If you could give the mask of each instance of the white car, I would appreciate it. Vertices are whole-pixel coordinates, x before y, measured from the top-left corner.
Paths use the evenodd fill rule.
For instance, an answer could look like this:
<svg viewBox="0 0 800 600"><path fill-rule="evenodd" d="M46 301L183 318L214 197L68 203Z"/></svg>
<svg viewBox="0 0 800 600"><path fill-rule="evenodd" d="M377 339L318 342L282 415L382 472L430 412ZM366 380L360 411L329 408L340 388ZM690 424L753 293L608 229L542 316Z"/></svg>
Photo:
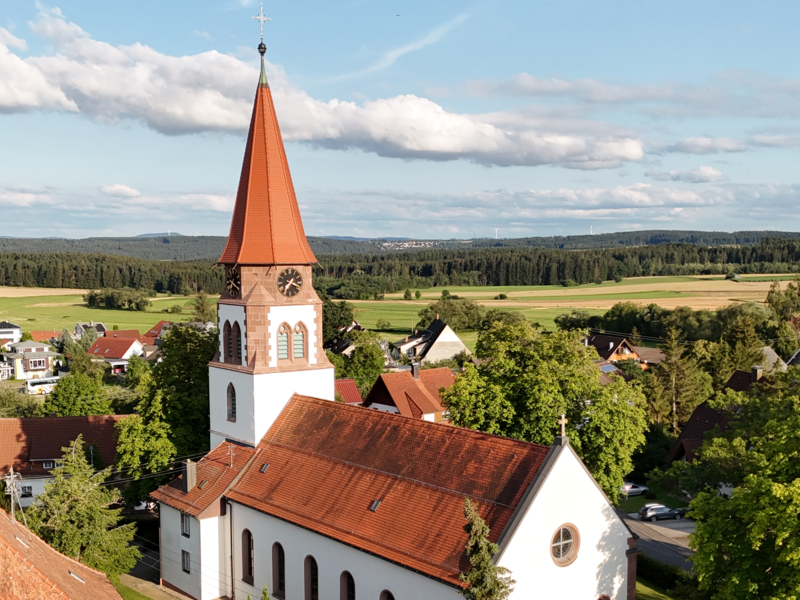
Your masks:
<svg viewBox="0 0 800 600"><path fill-rule="evenodd" d="M621 489L621 494L629 496L634 496L646 494L650 489L646 486L642 486L628 482L625 482Z"/></svg>

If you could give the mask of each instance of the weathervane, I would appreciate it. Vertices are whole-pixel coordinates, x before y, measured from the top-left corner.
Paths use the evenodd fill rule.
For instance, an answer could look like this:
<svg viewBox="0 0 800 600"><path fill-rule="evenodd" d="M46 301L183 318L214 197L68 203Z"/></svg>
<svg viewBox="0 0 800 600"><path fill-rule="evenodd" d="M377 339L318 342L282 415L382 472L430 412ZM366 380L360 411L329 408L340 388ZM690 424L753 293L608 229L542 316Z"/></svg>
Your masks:
<svg viewBox="0 0 800 600"><path fill-rule="evenodd" d="M259 15L254 16L251 18L260 21L260 30L261 42L263 45L263 26L265 21L270 21L271 19L263 15L263 4L260 4L260 10Z"/></svg>

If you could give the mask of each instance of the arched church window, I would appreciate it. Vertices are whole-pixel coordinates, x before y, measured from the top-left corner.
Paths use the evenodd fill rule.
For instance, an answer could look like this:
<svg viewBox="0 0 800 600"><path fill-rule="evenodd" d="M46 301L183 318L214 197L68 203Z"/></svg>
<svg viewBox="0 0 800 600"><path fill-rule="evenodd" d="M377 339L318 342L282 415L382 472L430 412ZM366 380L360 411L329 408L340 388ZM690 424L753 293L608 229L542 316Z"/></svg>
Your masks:
<svg viewBox="0 0 800 600"><path fill-rule="evenodd" d="M300 359L305 357L305 327L299 322L295 327L293 334L293 357L296 359Z"/></svg>
<svg viewBox="0 0 800 600"><path fill-rule="evenodd" d="M242 352L242 348L241 331L238 322L235 322L232 329L233 337L233 343L236 349L236 355L237 363L241 365Z"/></svg>
<svg viewBox="0 0 800 600"><path fill-rule="evenodd" d="M223 362L229 362L230 357L232 357L233 348L232 331L229 321L226 321L223 328Z"/></svg>
<svg viewBox="0 0 800 600"><path fill-rule="evenodd" d="M289 360L289 327L284 324L279 327L277 342L278 360Z"/></svg>
<svg viewBox="0 0 800 600"><path fill-rule="evenodd" d="M236 422L236 392L234 387L232 383L230 383L227 389L227 420L232 422Z"/></svg>
<svg viewBox="0 0 800 600"><path fill-rule="evenodd" d="M564 524L558 528L553 536L551 544L551 556L555 564L563 567L571 564L577 559L580 542L580 536L576 527L571 524Z"/></svg>
<svg viewBox="0 0 800 600"><path fill-rule="evenodd" d="M343 571L340 577L340 600L356 600L356 592L354 579L348 571Z"/></svg>
<svg viewBox="0 0 800 600"><path fill-rule="evenodd" d="M318 566L314 557L310 555L306 557L304 566L305 576L305 600L319 600L319 587Z"/></svg>
<svg viewBox="0 0 800 600"><path fill-rule="evenodd" d="M273 564L273 586L274 594L282 598L285 598L286 573L285 568L285 553L281 544L276 542L273 546L272 550Z"/></svg>
<svg viewBox="0 0 800 600"><path fill-rule="evenodd" d="M254 579L254 543L252 533L246 528L242 533L242 580L252 586Z"/></svg>

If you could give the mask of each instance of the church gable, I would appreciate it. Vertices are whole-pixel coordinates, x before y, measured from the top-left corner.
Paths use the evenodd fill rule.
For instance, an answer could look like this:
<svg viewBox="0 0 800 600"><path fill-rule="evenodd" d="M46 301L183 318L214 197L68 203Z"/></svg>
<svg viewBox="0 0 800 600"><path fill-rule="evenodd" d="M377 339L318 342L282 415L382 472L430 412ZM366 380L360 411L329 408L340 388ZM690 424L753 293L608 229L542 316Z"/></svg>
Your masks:
<svg viewBox="0 0 800 600"><path fill-rule="evenodd" d="M477 432L407 419L383 412L365 413L362 409L295 395L257 447L259 453L238 483L226 495L229 499L458 587L460 573L469 568L464 556L465 542L463 507L465 496L477 504L496 541L544 460L548 448Z"/></svg>

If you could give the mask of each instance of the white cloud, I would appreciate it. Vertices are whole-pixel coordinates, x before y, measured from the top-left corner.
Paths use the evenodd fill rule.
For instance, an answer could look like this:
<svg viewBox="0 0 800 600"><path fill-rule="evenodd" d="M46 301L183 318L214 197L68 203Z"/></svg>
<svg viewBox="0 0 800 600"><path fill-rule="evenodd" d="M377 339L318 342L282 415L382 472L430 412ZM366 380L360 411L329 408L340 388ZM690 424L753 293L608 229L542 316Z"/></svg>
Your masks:
<svg viewBox="0 0 800 600"><path fill-rule="evenodd" d="M420 39L385 53L381 59L373 65L367 68L357 72L332 78L338 80L358 77L383 70L394 64L400 58L405 55L418 50L435 43L442 39L447 33L465 21L470 16L467 14L463 14L454 18L433 30Z"/></svg>
<svg viewBox="0 0 800 600"><path fill-rule="evenodd" d="M800 145L800 137L779 134L777 135L753 135L749 142L752 146L773 147L792 147Z"/></svg>
<svg viewBox="0 0 800 600"><path fill-rule="evenodd" d="M646 172L645 176L658 181L679 181L693 183L703 183L724 181L725 177L719 170L709 166L702 166L688 171L673 170L665 172L651 171Z"/></svg>
<svg viewBox="0 0 800 600"><path fill-rule="evenodd" d="M105 185L101 186L101 191L106 194L120 197L137 198L141 195L139 191L129 186L122 184L113 184L111 185Z"/></svg>
<svg viewBox="0 0 800 600"><path fill-rule="evenodd" d="M211 40L211 36L208 32L195 30L194 29L193 34L199 37L201 37L207 40Z"/></svg>
<svg viewBox="0 0 800 600"><path fill-rule="evenodd" d="M743 141L726 138L696 137L681 140L665 148L665 152L696 154L713 154L721 152L741 152L747 150L747 146Z"/></svg>
<svg viewBox="0 0 800 600"><path fill-rule="evenodd" d="M19 50L26 51L27 49L27 43L24 39L18 38L12 34L6 29L0 27L0 44L11 47L16 48Z"/></svg>
<svg viewBox="0 0 800 600"><path fill-rule="evenodd" d="M21 59L0 45L0 76L12 68L16 69L10 100L7 85L0 89L0 110L56 109L78 111L90 118L109 123L132 118L163 134L176 135L204 132L224 132L244 135L248 126L257 71L237 57L210 51L193 56L171 57L139 44L117 47L93 39L77 25L66 21L58 9L42 10L31 30L55 44L57 54ZM278 110L285 139L336 149L357 149L388 157L433 160L470 160L481 164L505 166L553 164L571 168L592 169L611 167L643 157L642 143L633 134L620 128L584 120L533 118L518 111L483 114L462 114L449 111L429 99L410 94L357 103L337 100L319 101L290 83L280 66L268 65L270 84ZM455 19L416 44L432 43L457 23Z"/></svg>

